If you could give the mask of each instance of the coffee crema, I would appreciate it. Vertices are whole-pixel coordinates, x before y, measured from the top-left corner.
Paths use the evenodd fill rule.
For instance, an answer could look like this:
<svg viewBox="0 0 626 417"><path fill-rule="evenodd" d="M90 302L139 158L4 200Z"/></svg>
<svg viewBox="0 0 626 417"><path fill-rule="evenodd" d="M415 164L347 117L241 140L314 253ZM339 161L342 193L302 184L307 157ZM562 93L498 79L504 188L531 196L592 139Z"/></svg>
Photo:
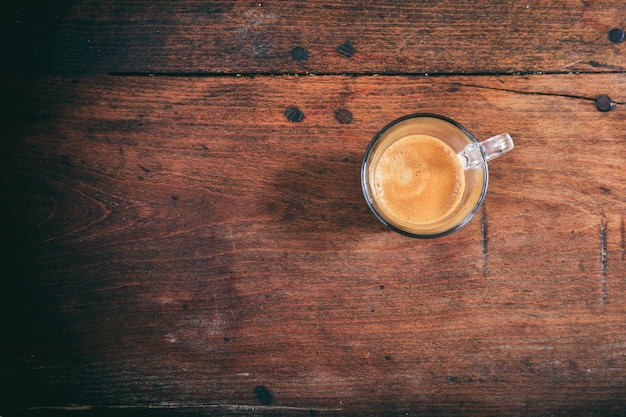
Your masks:
<svg viewBox="0 0 626 417"><path fill-rule="evenodd" d="M419 134L402 137L385 149L373 168L374 196L379 204L388 215L400 221L416 225L432 224L448 216L460 202L465 188L465 178L461 161L451 147L442 141L432 136Z"/></svg>

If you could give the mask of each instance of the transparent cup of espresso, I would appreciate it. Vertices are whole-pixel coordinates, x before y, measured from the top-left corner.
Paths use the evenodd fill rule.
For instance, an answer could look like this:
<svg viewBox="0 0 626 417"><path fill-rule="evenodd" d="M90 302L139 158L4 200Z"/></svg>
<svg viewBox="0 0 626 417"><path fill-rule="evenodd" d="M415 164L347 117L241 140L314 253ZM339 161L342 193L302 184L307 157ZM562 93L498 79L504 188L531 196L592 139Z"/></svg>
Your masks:
<svg viewBox="0 0 626 417"><path fill-rule="evenodd" d="M364 196L372 212L388 228L405 235L418 238L432 238L446 235L459 229L469 222L481 206L487 190L488 180L488 161L513 150L514 142L507 132L479 142L464 126L449 118L435 114L421 113L402 117L390 123L377 133L366 149L361 168L361 182Z"/></svg>

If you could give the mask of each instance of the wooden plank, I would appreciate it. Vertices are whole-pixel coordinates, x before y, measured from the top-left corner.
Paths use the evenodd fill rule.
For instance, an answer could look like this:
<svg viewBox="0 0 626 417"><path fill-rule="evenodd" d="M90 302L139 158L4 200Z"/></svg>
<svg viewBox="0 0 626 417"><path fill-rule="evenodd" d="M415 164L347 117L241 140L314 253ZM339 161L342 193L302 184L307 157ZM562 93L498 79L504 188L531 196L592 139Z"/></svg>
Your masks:
<svg viewBox="0 0 626 417"><path fill-rule="evenodd" d="M611 29L625 27L626 3L612 0L484 1L371 1L350 3L327 1L241 1L221 2L187 1L184 5L168 1L66 1L50 3L30 0L5 5L6 31L3 37L4 54L3 69L10 72L50 72L231 73L305 73L328 74L359 73L465 73L606 72L625 71L624 43L612 43L607 35Z"/></svg>
<svg viewBox="0 0 626 417"><path fill-rule="evenodd" d="M1 159L3 263L11 273L0 285L3 335L0 390L6 409L39 414L67 410L114 413L153 407L184 413L225 414L371 415L385 412L454 415L591 414L623 411L626 376L626 269L624 261L625 178L624 173L626 80L619 74L458 77L90 77L20 77L7 84ZM387 230L369 212L360 192L359 171L364 148L379 128L398 116L415 112L435 112L455 118L481 138L508 130L516 140L516 150L490 164L490 186L483 211L464 229L437 240L412 240ZM605 93L616 104L610 112L597 111L594 98ZM301 122L289 122L283 112L295 105L305 114ZM338 109L351 111L351 123L340 123L334 116Z"/></svg>

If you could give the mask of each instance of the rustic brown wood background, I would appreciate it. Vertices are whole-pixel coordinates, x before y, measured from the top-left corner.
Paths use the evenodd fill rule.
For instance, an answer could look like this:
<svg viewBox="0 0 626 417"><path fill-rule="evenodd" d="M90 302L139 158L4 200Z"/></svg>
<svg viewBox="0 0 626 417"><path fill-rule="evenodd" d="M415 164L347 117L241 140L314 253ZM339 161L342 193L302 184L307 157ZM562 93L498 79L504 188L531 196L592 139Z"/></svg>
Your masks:
<svg viewBox="0 0 626 417"><path fill-rule="evenodd" d="M0 415L89 415L516 416L626 415L626 170L626 43L618 40L626 22L626 2L605 0L325 1L86 1L12 2L3 5L0 203L3 272L0 282ZM363 151L374 134L392 119L414 112L435 112L457 119L481 139L508 130L517 142L515 150L490 164L490 185L484 206L470 224L454 234L434 240L413 240L385 229L368 210L360 189L359 171ZM284 112L293 106L303 113L300 122L289 121Z"/></svg>

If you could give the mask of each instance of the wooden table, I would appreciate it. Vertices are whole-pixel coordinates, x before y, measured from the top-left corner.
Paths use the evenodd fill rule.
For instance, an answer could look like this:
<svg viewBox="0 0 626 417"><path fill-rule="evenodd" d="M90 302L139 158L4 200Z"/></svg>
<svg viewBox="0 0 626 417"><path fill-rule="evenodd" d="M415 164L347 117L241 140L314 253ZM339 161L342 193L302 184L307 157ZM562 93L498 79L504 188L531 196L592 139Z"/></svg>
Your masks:
<svg viewBox="0 0 626 417"><path fill-rule="evenodd" d="M0 416L95 415L495 416L626 415L626 174L626 41L626 2L605 0L361 1L118 1L11 2L3 7L1 186L2 279L1 284ZM466 227L446 237L426 240L408 238L387 229L369 211L360 189L360 165L366 145L380 128L397 117L416 112L439 113L456 119L482 139L508 130L517 148L490 164L490 186L482 209Z"/></svg>

